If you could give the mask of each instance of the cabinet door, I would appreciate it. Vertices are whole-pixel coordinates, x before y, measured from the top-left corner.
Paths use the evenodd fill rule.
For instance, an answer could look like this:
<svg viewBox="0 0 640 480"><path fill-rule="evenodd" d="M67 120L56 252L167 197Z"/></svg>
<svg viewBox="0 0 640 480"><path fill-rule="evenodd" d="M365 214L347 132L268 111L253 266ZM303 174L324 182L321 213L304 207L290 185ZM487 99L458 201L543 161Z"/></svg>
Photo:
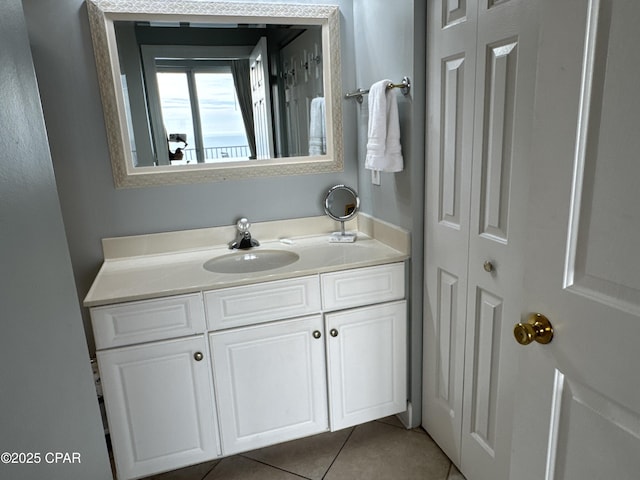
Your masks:
<svg viewBox="0 0 640 480"><path fill-rule="evenodd" d="M199 336L97 352L116 466L119 479L135 478L212 459L219 455L220 451L217 433L210 364L204 336Z"/></svg>
<svg viewBox="0 0 640 480"><path fill-rule="evenodd" d="M326 315L327 349L331 427L332 431L405 411L407 395L406 388L407 363L406 334L406 301L401 301L370 307L365 307Z"/></svg>
<svg viewBox="0 0 640 480"><path fill-rule="evenodd" d="M210 334L215 383L218 399L223 452L227 455L318 433L328 429L326 390L326 376L322 321L322 317L318 315L312 317L242 328Z"/></svg>

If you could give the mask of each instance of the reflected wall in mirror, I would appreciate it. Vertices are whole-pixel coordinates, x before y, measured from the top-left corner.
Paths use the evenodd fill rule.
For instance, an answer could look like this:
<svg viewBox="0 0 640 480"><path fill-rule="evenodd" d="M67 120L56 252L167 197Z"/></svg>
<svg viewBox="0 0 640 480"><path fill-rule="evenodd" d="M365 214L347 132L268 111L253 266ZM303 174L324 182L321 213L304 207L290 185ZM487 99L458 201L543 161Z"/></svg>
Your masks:
<svg viewBox="0 0 640 480"><path fill-rule="evenodd" d="M120 187L199 182L259 176L321 173L343 170L340 88L339 13L336 6L222 2L130 0L87 0L115 184Z"/></svg>

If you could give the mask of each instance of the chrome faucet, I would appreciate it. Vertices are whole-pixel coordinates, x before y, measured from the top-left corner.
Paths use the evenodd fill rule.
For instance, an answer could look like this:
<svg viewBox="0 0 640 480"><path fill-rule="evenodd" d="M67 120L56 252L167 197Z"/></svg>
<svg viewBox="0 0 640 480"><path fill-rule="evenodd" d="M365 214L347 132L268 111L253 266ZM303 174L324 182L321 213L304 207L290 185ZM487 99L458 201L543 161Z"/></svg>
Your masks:
<svg viewBox="0 0 640 480"><path fill-rule="evenodd" d="M249 230L251 226L250 222L246 218L242 218L238 220L236 225L237 233L235 241L229 243L229 249L249 249L253 247L259 246L259 242L251 237Z"/></svg>

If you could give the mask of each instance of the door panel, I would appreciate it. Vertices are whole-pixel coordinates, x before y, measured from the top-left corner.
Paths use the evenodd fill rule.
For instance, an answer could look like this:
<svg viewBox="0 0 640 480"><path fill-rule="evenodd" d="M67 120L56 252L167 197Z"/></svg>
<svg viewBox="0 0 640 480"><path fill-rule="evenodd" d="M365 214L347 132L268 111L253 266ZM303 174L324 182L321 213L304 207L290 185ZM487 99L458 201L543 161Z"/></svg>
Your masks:
<svg viewBox="0 0 640 480"><path fill-rule="evenodd" d="M516 345L512 338L513 322L507 320L520 315L522 301L523 251L526 227L526 196L529 186L527 166L530 161L531 134L538 38L536 2L512 0L506 2L480 3L478 15L476 86L473 158L471 193L467 315L465 358L461 471L471 480L507 479L511 455L511 435L513 416L513 394L517 382L515 370L510 367L516 355Z"/></svg>
<svg viewBox="0 0 640 480"><path fill-rule="evenodd" d="M500 347L503 318L502 312L504 303L502 299L483 289L477 289L476 296L475 339L473 348L474 356L472 360L474 368L471 395L470 427L469 432L476 442L484 448L491 457L495 456L497 424L500 423L497 417L498 376L500 371Z"/></svg>
<svg viewBox="0 0 640 480"><path fill-rule="evenodd" d="M568 0L564 2L542 1L541 43L537 78L536 123L533 128L536 161L531 164L531 183L541 187L529 196L529 224L526 265L524 312L535 311L546 313L556 329L551 344L519 347L519 377L521 381L517 399L519 413L514 428L514 456L511 470L512 478L535 479L560 479L599 478L636 479L640 468L640 375L638 371L640 330L638 241L640 237L640 216L635 212L638 202L637 124L640 119L635 81L640 71L640 56L635 47L639 40L640 3L628 0ZM572 22L561 21L571 16Z"/></svg>
<svg viewBox="0 0 640 480"><path fill-rule="evenodd" d="M509 194L511 183L510 173L513 156L512 144L513 138L516 83L516 72L518 48L518 42L510 39L487 46L486 76L483 108L484 114L484 127L482 131L482 169L480 207L480 234L498 241L507 242L507 235L509 208Z"/></svg>
<svg viewBox="0 0 640 480"><path fill-rule="evenodd" d="M462 153L461 149L462 133L460 123L464 113L464 105L465 57L458 55L443 61L443 81L442 90L443 96L442 107L442 152L439 168L440 174L439 197L439 222L451 228L460 229L461 225L461 189Z"/></svg>
<svg viewBox="0 0 640 480"><path fill-rule="evenodd" d="M456 415L455 394L454 390L456 378L455 362L456 358L456 344L453 340L456 336L455 329L458 317L457 306L457 300L459 296L458 287L459 283L458 278L440 269L438 273L438 290L439 294L437 315L435 319L435 329L438 335L435 346L436 350L436 397L445 411L452 417Z"/></svg>
<svg viewBox="0 0 640 480"><path fill-rule="evenodd" d="M593 3L590 9L590 24L587 30L585 60L588 71L584 73L582 83L583 94L577 122L581 127L578 132L575 173L572 201L573 208L569 231L570 239L565 286L572 287L590 297L635 311L640 313L640 256L633 254L640 242L640 232L629 231L627 226L640 224L640 210L632 207L637 201L636 183L640 175L640 163L634 161L640 148L640 137L634 127L640 120L640 98L637 94L637 77L625 72L640 59L636 45L628 39L637 37L639 14L633 2L619 2L604 1ZM626 236L610 235L618 231L628 231Z"/></svg>
<svg viewBox="0 0 640 480"><path fill-rule="evenodd" d="M449 457L458 465L460 460L460 437L462 421L462 390L463 380L469 227L475 84L477 3L463 0L441 0L427 3L428 85L428 112L425 229L425 295L423 393L423 425Z"/></svg>
<svg viewBox="0 0 640 480"><path fill-rule="evenodd" d="M446 0L441 3L443 23L442 27L448 27L460 22L465 21L467 12L466 4L466 0Z"/></svg>
<svg viewBox="0 0 640 480"><path fill-rule="evenodd" d="M549 464L548 475L552 474L556 478L571 480L611 478L611 472L625 472L637 478L638 466L637 456L640 451L640 415L619 405L585 385L573 380L568 379L558 371L556 371L552 419L550 435ZM593 452L598 461L585 461L585 452ZM633 478L623 476L618 478Z"/></svg>

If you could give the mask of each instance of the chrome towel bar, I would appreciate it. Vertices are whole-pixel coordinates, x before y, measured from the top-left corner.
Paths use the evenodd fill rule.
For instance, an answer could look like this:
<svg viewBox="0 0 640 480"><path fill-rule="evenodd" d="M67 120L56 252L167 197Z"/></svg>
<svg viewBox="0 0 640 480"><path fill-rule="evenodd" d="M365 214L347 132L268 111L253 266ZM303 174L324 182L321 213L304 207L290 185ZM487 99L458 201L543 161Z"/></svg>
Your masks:
<svg viewBox="0 0 640 480"><path fill-rule="evenodd" d="M400 84L396 84L390 83L387 85L387 89L400 88L403 95L406 96L410 93L411 83L409 77L405 76ZM363 103L363 95L364 95L369 93L369 89L363 89L360 88L355 91L345 94L343 98L355 98L358 103Z"/></svg>

